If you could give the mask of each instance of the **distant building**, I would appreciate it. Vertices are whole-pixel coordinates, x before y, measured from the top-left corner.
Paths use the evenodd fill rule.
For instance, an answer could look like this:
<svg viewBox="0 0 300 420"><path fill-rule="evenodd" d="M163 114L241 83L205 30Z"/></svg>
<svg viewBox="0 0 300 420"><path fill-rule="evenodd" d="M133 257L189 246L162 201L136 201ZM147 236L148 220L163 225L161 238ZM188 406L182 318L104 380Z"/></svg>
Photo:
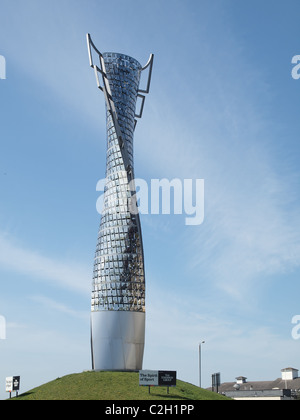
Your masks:
<svg viewBox="0 0 300 420"><path fill-rule="evenodd" d="M269 381L254 381L248 382L246 377L242 376L237 377L235 382L227 382L220 385L218 389L219 393L227 396L236 400L291 400L296 398L300 392L300 379L298 376L298 369L289 367L281 370L281 378Z"/></svg>

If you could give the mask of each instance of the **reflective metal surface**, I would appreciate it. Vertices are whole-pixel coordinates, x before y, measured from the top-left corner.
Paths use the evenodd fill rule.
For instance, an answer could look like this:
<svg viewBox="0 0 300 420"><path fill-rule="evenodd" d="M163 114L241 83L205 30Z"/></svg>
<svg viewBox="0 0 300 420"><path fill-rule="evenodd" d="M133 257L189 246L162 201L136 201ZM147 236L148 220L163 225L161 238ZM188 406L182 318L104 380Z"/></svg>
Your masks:
<svg viewBox="0 0 300 420"><path fill-rule="evenodd" d="M99 311L91 313L92 339L92 347L93 369L96 370L140 370L142 367L144 348L145 326L145 313L113 311Z"/></svg>
<svg viewBox="0 0 300 420"><path fill-rule="evenodd" d="M94 369L112 369L118 365L118 369L140 369L142 360L145 326L145 317L139 317L138 330L129 336L123 333L114 339L119 324L102 322L106 315L93 315L94 312L111 311L123 313L128 312L145 314L145 283L143 245L139 214L131 209L136 209L136 203L130 198L135 197L133 156L133 137L136 124L136 118L140 118L143 112L145 96L140 93L149 93L153 59L152 54L146 66L142 67L138 61L126 55L117 53L100 53L89 36L87 36L90 64L94 68L98 87L104 94L106 104L107 132L106 182L104 196L104 208L102 214L95 257L92 298L91 303L92 311L92 353ZM131 350L131 356L123 354L123 359L113 363L109 357L106 361L103 355L111 353L102 349L103 345L107 349L111 346ZM149 68L149 75L146 90L139 90L140 77L142 70ZM133 322L133 327L137 324L132 317L122 314L123 320L120 325L126 325L125 331L131 331L127 322ZM136 105L138 96L142 99L140 112L136 115ZM126 367L125 360L136 360L135 368L130 361L130 368ZM106 340L100 339L104 327L106 331ZM99 59L99 65L94 63L93 54ZM111 351L115 354L119 354L117 349Z"/></svg>

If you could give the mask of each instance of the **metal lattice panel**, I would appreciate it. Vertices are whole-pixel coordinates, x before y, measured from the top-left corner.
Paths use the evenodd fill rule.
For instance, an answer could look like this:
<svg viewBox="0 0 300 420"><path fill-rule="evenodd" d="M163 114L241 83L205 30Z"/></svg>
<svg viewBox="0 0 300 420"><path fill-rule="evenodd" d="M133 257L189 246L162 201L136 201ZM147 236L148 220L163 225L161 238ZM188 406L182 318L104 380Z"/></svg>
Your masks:
<svg viewBox="0 0 300 420"><path fill-rule="evenodd" d="M96 49L88 34L88 44L90 56L90 64L95 70L98 87L104 92L106 103L107 125L107 143L106 182L104 196L104 208L102 214L95 257L92 298L92 312L103 311L122 311L145 312L145 282L143 249L139 215L131 212L131 197L136 194L129 185L134 181L133 158L133 137L136 124L136 119L142 116L145 96L140 93L149 93L153 56L144 68L134 59L126 55L114 53L101 53ZM148 85L146 90L139 90L141 71L149 67ZM99 66L93 64L92 47L99 59ZM136 105L138 96L142 99L140 112L136 115ZM102 77L103 87L99 82L99 73Z"/></svg>

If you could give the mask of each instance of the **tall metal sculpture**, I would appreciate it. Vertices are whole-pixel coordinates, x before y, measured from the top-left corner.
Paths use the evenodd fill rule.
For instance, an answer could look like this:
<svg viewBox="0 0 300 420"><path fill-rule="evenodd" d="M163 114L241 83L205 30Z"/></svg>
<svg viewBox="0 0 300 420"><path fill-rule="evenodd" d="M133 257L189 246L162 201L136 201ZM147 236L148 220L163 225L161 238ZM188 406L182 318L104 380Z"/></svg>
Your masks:
<svg viewBox="0 0 300 420"><path fill-rule="evenodd" d="M95 46L89 34L87 38L90 66L94 69L98 88L104 93L107 119L107 150L106 177L103 208L95 257L92 298L91 333L92 366L94 370L142 370L145 334L145 286L144 259L140 219L136 204L134 178L133 151L133 136L137 119L142 117L145 95L149 92L154 55L150 56L148 63L143 68L139 62L129 56L117 53L101 53ZM139 88L141 72L149 69L147 85L144 90ZM140 111L136 112L137 98L140 98ZM97 60L98 64L94 63L93 55Z"/></svg>

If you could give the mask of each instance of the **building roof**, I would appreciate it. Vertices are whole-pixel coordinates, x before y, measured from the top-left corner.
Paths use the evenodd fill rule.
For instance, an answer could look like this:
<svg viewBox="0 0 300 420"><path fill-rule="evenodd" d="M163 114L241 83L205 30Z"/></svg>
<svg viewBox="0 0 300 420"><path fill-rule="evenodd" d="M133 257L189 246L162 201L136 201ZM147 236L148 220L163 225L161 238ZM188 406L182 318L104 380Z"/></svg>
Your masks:
<svg viewBox="0 0 300 420"><path fill-rule="evenodd" d="M254 381L237 384L239 385L239 390L235 391L238 393L240 391L251 391L249 390L257 391L266 390L279 389L284 390L282 389L300 390L300 377L292 380L283 380L280 378L272 381ZM220 385L218 389L219 393L231 392L235 390L234 386L236 385L236 382L227 382Z"/></svg>

